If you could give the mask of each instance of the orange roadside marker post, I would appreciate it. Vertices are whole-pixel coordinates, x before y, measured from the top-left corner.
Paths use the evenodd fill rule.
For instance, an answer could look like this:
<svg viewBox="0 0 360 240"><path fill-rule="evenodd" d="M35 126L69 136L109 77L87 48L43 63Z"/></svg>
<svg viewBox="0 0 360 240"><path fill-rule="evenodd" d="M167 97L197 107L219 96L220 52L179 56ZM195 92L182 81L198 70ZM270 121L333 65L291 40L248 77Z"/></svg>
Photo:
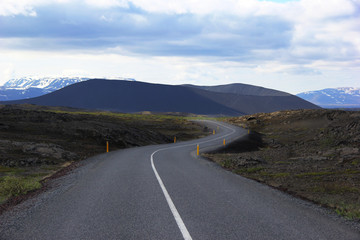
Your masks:
<svg viewBox="0 0 360 240"><path fill-rule="evenodd" d="M106 152L109 152L109 143L110 142L106 141Z"/></svg>
<svg viewBox="0 0 360 240"><path fill-rule="evenodd" d="M197 145L197 155L199 155L199 145Z"/></svg>
<svg viewBox="0 0 360 240"><path fill-rule="evenodd" d="M223 139L223 144L225 147L225 139Z"/></svg>
<svg viewBox="0 0 360 240"><path fill-rule="evenodd" d="M174 143L176 143L176 135L174 138Z"/></svg>

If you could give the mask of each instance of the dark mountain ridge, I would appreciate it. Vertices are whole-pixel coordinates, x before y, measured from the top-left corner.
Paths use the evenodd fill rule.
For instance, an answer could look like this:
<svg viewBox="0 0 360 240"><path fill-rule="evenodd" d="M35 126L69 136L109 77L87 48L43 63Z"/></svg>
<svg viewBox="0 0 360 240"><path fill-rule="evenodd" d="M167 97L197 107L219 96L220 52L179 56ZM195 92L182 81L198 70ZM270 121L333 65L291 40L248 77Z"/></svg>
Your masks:
<svg viewBox="0 0 360 240"><path fill-rule="evenodd" d="M291 96L291 94L284 92L272 89L251 85L239 83L234 83L232 84L221 85L213 86L205 86L189 85L185 85L183 86L195 87L193 88L198 88L212 92L227 93L231 93L240 95L261 96Z"/></svg>
<svg viewBox="0 0 360 240"><path fill-rule="evenodd" d="M62 106L78 108L115 111L128 113L144 111L161 112L178 112L208 115L228 115L232 116L248 114L258 112L269 112L288 109L302 109L304 108L311 109L319 107L292 95L284 96L253 96L224 92L214 92L191 86L168 85L139 82L96 79L86 81L77 83L51 93L35 98L14 101L2 102L2 104L21 104L25 103L48 106Z"/></svg>

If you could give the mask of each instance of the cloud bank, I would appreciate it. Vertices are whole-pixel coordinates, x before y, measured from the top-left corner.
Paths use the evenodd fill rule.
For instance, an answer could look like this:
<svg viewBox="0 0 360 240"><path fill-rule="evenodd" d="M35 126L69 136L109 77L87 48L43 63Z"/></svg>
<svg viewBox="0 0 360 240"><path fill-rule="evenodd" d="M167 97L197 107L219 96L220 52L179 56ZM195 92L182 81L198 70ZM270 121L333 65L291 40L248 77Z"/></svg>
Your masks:
<svg viewBox="0 0 360 240"><path fill-rule="evenodd" d="M69 51L93 54L114 54L130 56L197 58L201 61L233 62L248 66L258 72L280 72L295 75L318 75L325 71L344 69L358 71L360 59L360 0L301 0L297 1L215 0L202 1L198 0L169 1L159 0L108 0L104 1L88 0L56 0L52 1L36 0L4 0L0 7L0 49L23 51Z"/></svg>

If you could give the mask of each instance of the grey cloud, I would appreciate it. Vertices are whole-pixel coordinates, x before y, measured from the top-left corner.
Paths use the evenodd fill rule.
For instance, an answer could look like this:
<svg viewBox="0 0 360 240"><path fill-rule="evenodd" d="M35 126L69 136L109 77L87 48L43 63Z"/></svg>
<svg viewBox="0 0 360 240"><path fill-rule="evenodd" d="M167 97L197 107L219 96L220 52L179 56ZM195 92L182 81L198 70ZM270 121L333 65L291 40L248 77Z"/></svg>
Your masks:
<svg viewBox="0 0 360 240"><path fill-rule="evenodd" d="M159 56L208 56L231 57L242 59L254 57L251 52L257 49L280 49L289 47L293 29L292 25L280 18L274 17L254 17L242 18L235 16L199 16L191 14L164 14L148 13L131 5L129 8L96 9L88 7L74 6L70 8L63 5L36 8L37 17L28 17L20 15L13 17L0 17L0 38L19 38L21 43L11 44L7 47L50 50L59 49L97 49L104 50L118 46L131 52Z"/></svg>

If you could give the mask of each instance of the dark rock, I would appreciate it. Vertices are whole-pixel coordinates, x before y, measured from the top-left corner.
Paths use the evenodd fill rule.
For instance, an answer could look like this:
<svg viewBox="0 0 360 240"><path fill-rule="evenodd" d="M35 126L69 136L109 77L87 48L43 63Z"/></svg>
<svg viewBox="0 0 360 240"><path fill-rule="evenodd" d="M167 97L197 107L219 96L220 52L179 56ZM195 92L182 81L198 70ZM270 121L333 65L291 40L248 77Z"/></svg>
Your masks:
<svg viewBox="0 0 360 240"><path fill-rule="evenodd" d="M245 167L254 166L260 164L264 164L267 162L262 159L258 157L243 156L239 156L237 159L237 166L240 167Z"/></svg>

